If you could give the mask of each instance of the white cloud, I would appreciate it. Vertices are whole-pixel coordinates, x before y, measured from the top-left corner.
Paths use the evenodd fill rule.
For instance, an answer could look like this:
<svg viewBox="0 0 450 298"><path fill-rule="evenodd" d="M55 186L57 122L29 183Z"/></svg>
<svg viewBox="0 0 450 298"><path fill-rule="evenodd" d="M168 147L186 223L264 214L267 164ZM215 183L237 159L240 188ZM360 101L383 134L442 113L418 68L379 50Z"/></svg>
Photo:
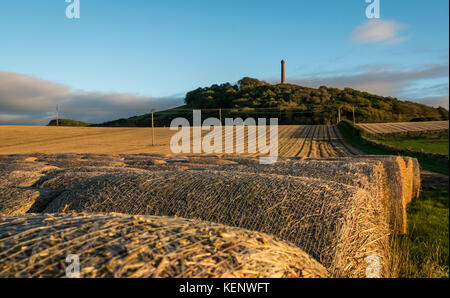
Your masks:
<svg viewBox="0 0 450 298"><path fill-rule="evenodd" d="M372 19L359 26L353 31L352 36L352 40L356 42L365 43L377 43L381 42L388 43L393 43L400 42L406 40L406 37L399 36L399 32L406 28L407 26L396 23L395 21L379 19Z"/></svg>
<svg viewBox="0 0 450 298"><path fill-rule="evenodd" d="M153 109L160 110L182 105L183 99L179 96L160 98L139 96L128 93L122 93L91 91L74 91L68 86L34 78L29 76L17 73L0 71L0 124L46 125L50 119L54 119L56 104L60 106L61 118L66 118L93 123L100 123L121 118L125 118L146 113Z"/></svg>

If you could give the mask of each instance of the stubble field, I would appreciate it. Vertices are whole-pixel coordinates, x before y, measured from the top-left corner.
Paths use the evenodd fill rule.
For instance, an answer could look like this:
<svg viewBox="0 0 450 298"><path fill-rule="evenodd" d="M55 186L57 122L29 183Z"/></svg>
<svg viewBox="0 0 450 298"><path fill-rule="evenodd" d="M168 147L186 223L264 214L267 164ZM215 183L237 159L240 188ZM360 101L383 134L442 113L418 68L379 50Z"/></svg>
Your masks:
<svg viewBox="0 0 450 298"><path fill-rule="evenodd" d="M178 131L173 131L168 128L155 128L155 143L152 147L152 128L101 128L79 127L42 127L20 126L1 126L0 131L0 154L56 153L86 153L125 154L146 153L171 154L170 143L171 137ZM289 157L301 156L306 157L333 157L357 155L361 153L345 142L336 126L319 125L317 126L279 126L278 132L279 144L279 155ZM248 153L247 142L245 139L245 155L258 155L255 153ZM228 136L223 128L223 139ZM269 140L269 129L267 129L267 143ZM201 134L205 135L210 132L204 130ZM223 149L225 153L225 142L223 141ZM234 132L235 140L236 142L236 132Z"/></svg>
<svg viewBox="0 0 450 298"><path fill-rule="evenodd" d="M428 131L449 130L449 121L429 121L427 122L407 122L385 123L370 123L358 124L358 126L373 134L381 134L413 132Z"/></svg>

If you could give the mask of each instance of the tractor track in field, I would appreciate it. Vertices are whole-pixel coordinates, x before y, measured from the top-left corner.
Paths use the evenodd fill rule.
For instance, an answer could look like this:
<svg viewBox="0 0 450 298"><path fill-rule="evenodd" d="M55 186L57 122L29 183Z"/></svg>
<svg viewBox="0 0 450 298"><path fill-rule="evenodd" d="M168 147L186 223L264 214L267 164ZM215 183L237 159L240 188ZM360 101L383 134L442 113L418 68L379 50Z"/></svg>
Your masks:
<svg viewBox="0 0 450 298"><path fill-rule="evenodd" d="M282 156L323 158L330 157L340 157L358 155L362 153L360 152L346 143L335 125L308 125L304 126L298 127L297 131L290 136L287 141L285 139L281 139L280 154ZM285 128L282 128L281 131L282 133ZM292 148L293 145L297 148Z"/></svg>

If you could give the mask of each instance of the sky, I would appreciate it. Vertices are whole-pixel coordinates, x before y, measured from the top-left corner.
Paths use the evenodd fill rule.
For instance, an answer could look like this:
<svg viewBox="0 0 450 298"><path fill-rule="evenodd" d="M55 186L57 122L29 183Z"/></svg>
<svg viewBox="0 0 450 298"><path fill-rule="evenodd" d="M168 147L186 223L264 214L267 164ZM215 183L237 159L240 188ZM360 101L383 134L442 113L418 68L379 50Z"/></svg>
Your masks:
<svg viewBox="0 0 450 298"><path fill-rule="evenodd" d="M380 19L369 19L366 14L367 0L283 0L230 0L224 1L178 0L80 0L80 18L69 19L66 15L67 0L0 0L0 125L44 125L55 116L55 105L60 105L60 117L98 123L147 113L153 108L159 110L182 105L186 92L198 88L227 82L234 83L246 75L274 83L279 81L281 59L285 59L287 82L312 87L326 86L340 88L349 87L386 96L448 108L449 90L449 0L380 0Z"/></svg>

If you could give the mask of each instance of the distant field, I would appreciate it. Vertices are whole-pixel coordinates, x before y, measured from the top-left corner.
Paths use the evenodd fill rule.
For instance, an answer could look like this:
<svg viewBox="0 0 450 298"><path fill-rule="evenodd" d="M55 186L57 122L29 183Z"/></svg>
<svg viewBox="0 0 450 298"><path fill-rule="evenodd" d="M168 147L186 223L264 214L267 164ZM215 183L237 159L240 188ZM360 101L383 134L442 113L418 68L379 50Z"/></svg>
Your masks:
<svg viewBox="0 0 450 298"><path fill-rule="evenodd" d="M170 139L176 132L166 128L155 128L155 146L152 146L152 129L131 127L124 128L74 127L44 127L22 126L0 126L0 154L52 153L94 153L117 154L152 153L171 154L170 145ZM356 155L361 153L345 142L336 126L319 125L315 126L303 126L293 125L291 126L279 126L278 132L279 140L279 156L327 157ZM210 131L203 131L207 135Z"/></svg>
<svg viewBox="0 0 450 298"><path fill-rule="evenodd" d="M151 128L102 128L80 127L44 127L22 126L0 126L0 154L13 154L32 153L36 152L43 153L104 153L108 154L113 153L164 153L169 149L170 138L173 132L166 128L155 128L155 134L156 146L152 146L152 132Z"/></svg>
<svg viewBox="0 0 450 298"><path fill-rule="evenodd" d="M428 122L409 122L387 123L374 123L356 124L361 128L362 128L368 132L374 134L399 133L412 132L425 131L442 130L449 129L449 121L430 121Z"/></svg>
<svg viewBox="0 0 450 298"><path fill-rule="evenodd" d="M406 140L408 139L392 140L384 140L383 142L398 148L402 148L416 151L420 151L432 153L442 154L449 155L449 138L441 138L439 139L412 139Z"/></svg>
<svg viewBox="0 0 450 298"><path fill-rule="evenodd" d="M367 154L376 155L404 155L413 157L418 159L423 170L449 175L448 156L443 155L441 157L428 154L431 151L425 151L425 149L429 150L448 151L448 135L443 131L430 131L411 136L411 134L380 134L376 135L372 134L368 137L360 135L363 129L359 128L355 130L349 122L342 121L338 126L341 133L347 142L359 150ZM424 148L424 153L419 150L411 150L406 147L418 146ZM394 146L387 142L402 142ZM434 143L420 144L421 141L428 142L436 142ZM446 139L447 144L444 143Z"/></svg>

